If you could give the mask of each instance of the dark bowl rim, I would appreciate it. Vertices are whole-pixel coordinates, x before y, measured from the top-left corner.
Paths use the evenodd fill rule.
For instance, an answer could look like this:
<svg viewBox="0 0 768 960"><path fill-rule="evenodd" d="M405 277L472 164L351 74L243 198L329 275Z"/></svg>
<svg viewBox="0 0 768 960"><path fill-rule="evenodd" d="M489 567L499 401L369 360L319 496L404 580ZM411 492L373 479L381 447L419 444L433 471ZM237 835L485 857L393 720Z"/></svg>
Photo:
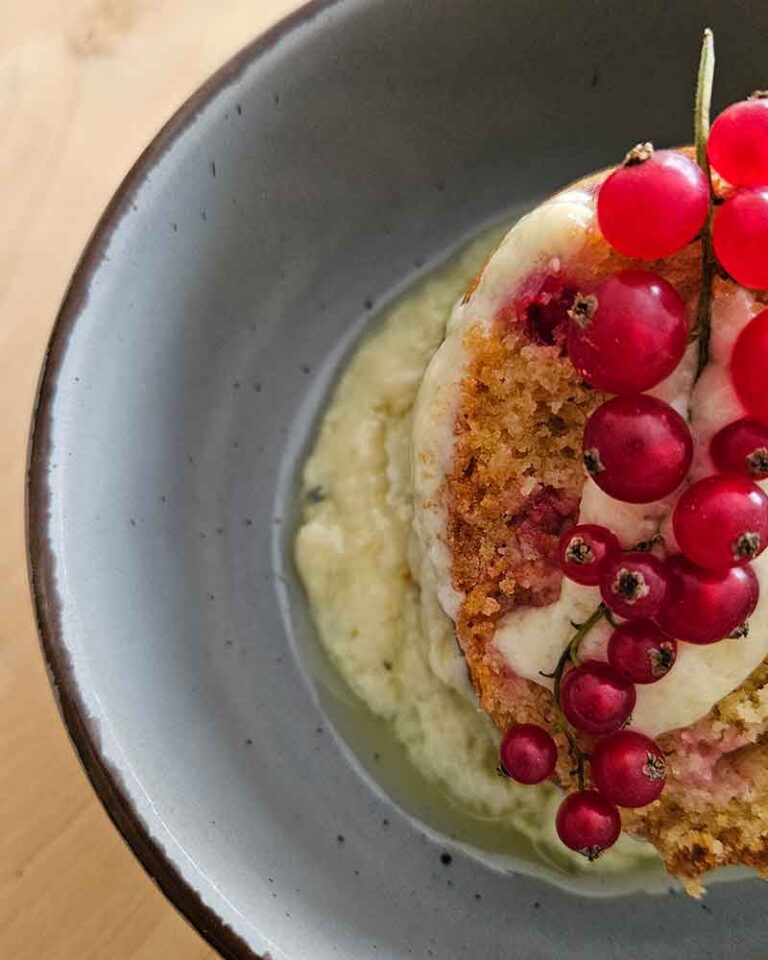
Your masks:
<svg viewBox="0 0 768 960"><path fill-rule="evenodd" d="M65 357L68 341L88 298L89 287L102 262L107 246L148 175L216 96L239 79L245 70L298 28L346 0L309 0L249 43L212 74L169 119L131 167L99 219L75 269L58 312L43 359L29 433L25 491L25 516L28 574L38 634L54 696L70 738L93 788L114 825L148 874L174 906L225 960L269 960L269 955L259 956L202 898L184 878L160 845L152 839L126 792L124 785L102 755L97 731L93 727L74 678L61 624L62 603L55 582L55 559L48 534L50 514L49 478L53 424L52 408Z"/></svg>

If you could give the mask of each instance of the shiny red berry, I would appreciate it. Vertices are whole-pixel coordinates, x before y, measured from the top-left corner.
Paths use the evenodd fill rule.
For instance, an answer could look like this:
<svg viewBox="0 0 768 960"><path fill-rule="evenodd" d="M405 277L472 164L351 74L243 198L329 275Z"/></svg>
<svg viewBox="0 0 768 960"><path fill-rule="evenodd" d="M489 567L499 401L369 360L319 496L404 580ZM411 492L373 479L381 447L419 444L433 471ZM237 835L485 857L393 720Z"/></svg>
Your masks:
<svg viewBox="0 0 768 960"><path fill-rule="evenodd" d="M542 727L532 724L519 724L509 728L504 735L500 749L500 769L503 774L520 783L529 785L539 783L551 777L555 769L557 758L557 749L554 739Z"/></svg>
<svg viewBox="0 0 768 960"><path fill-rule="evenodd" d="M621 731L596 743L591 759L592 779L599 792L608 800L618 806L632 808L645 806L656 800L663 791L666 780L666 763L662 751L652 739L636 731Z"/></svg>
<svg viewBox="0 0 768 960"><path fill-rule="evenodd" d="M558 555L561 568L565 576L577 583L594 586L598 584L606 561L621 551L619 541L611 531L599 525L585 524L572 527L564 532L559 542Z"/></svg>
<svg viewBox="0 0 768 960"><path fill-rule="evenodd" d="M673 515L673 528L679 548L693 563L715 570L746 563L756 558L768 545L768 497L758 485L749 478L737 475L719 474L702 479L686 489L677 502Z"/></svg>
<svg viewBox="0 0 768 960"><path fill-rule="evenodd" d="M654 619L665 633L679 640L695 644L709 644L728 637L743 626L755 609L759 596L759 584L751 567L745 566L716 571L698 567L679 554L668 558L664 563L667 582L667 593L664 603Z"/></svg>
<svg viewBox="0 0 768 960"><path fill-rule="evenodd" d="M768 289L768 187L742 188L724 202L715 212L712 238L716 255L722 266L738 284L751 289Z"/></svg>
<svg viewBox="0 0 768 960"><path fill-rule="evenodd" d="M647 619L636 619L620 624L610 637L607 650L608 660L617 672L635 684L651 684L663 678L671 669L675 662L677 653L677 642L665 635L655 623Z"/></svg>
<svg viewBox="0 0 768 960"><path fill-rule="evenodd" d="M614 171L603 183L598 194L597 215L600 229L608 243L625 256L647 260L660 259L678 251L691 242L703 227L708 211L708 189L705 177L697 164L685 155L669 150L654 151L647 160L639 159L648 155L650 145L641 145L628 155L625 165ZM632 162L633 154L641 162Z"/></svg>
<svg viewBox="0 0 768 960"><path fill-rule="evenodd" d="M744 418L732 423L721 429L713 438L710 445L710 453L716 468L721 472L751 477L754 481L768 478L768 426L752 419Z"/></svg>
<svg viewBox="0 0 768 960"><path fill-rule="evenodd" d="M756 315L741 332L735 344L732 356L730 370L733 384L739 398L751 416L764 424L768 424L768 342L768 308Z"/></svg>
<svg viewBox="0 0 768 960"><path fill-rule="evenodd" d="M618 673L610 664L594 660L589 660L569 670L562 680L560 691L561 708L568 722L577 730L592 735L603 735L620 729L627 721L635 705L636 695L633 684Z"/></svg>
<svg viewBox="0 0 768 960"><path fill-rule="evenodd" d="M651 396L636 395L610 399L593 412L586 424L583 443L583 456L586 469L597 485L610 496L628 503L648 503L662 498L673 492L685 478L691 462L693 445L689 429L682 417L669 405Z"/></svg>
<svg viewBox="0 0 768 960"><path fill-rule="evenodd" d="M711 166L721 177L733 185L744 186L759 186L768 184L768 99L754 98L733 104L724 110L713 123L708 139L707 150Z"/></svg>
<svg viewBox="0 0 768 960"><path fill-rule="evenodd" d="M630 551L616 556L606 565L600 584L601 595L605 603L613 613L626 619L653 618L664 602L667 588L667 581L664 563L651 553L638 551Z"/></svg>
<svg viewBox="0 0 768 960"><path fill-rule="evenodd" d="M565 846L579 853L593 861L604 851L615 843L621 833L621 822L619 813L615 805L611 803L594 790L573 792L561 802L556 818L556 829L559 837Z"/></svg>
<svg viewBox="0 0 768 960"><path fill-rule="evenodd" d="M677 367L687 346L688 332L685 303L673 287L658 275L649 271L627 270L608 277L588 292L577 295L569 312L567 345L571 361L581 376L599 390L616 394L640 393L657 385Z"/></svg>

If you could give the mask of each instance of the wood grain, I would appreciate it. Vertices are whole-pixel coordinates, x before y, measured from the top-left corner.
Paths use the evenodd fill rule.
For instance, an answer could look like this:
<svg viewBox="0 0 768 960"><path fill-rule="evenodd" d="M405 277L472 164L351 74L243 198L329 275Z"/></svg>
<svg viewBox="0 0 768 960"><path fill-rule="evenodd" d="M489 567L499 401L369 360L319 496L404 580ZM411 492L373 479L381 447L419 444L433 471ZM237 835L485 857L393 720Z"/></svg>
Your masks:
<svg viewBox="0 0 768 960"><path fill-rule="evenodd" d="M299 4L291 0L0 0L0 366L0 515L3 519L0 569L0 958L11 960L202 960L215 954L160 895L112 827L81 770L57 714L37 642L28 594L23 531L23 487L28 425L41 360L50 329L71 272L97 218L126 171L162 123L214 69L251 38Z"/></svg>

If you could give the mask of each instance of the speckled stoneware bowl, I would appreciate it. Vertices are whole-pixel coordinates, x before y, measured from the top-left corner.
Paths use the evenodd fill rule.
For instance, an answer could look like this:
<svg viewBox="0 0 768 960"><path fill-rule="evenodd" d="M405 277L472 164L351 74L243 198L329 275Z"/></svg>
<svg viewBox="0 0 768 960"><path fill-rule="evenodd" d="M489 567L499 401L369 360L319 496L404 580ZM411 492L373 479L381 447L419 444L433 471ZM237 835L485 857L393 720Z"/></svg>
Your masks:
<svg viewBox="0 0 768 960"><path fill-rule="evenodd" d="M571 178L615 160L628 144L646 136L669 144L689 139L692 87L701 26L715 26L721 63L716 100L729 101L766 82L766 3L566 3L547 0L345 0L313 3L244 51L191 99L144 154L108 209L74 277L52 338L34 427L29 488L31 570L45 654L69 731L103 802L141 861L171 899L225 957L291 960L453 958L677 960L680 956L766 958L766 889L756 880L715 885L704 905L670 894L585 897L552 884L554 873L522 850L513 872L487 863L493 832L477 836L405 766L394 743L341 686L319 651L287 551L295 520L297 467L342 359L381 306L483 225L535 201ZM636 876L615 885L581 883L583 893L616 893L659 880Z"/></svg>

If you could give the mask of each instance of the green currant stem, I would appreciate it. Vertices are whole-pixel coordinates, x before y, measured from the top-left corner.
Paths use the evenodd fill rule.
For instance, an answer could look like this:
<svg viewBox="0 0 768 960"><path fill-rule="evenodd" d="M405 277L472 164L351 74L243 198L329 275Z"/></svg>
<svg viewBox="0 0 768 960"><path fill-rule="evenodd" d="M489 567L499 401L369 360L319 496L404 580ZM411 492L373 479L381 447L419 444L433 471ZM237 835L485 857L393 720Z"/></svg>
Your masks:
<svg viewBox="0 0 768 960"><path fill-rule="evenodd" d="M577 775L579 790L584 790L584 763L586 755L580 750L566 720L562 710L560 693L562 679L565 669L569 662L578 665L579 661L579 647L585 636L604 618L609 618L609 610L602 602L583 624L575 625L576 631L561 655L553 673L554 686L553 693L554 705L558 728L563 731L568 741L571 752L577 763Z"/></svg>
<svg viewBox="0 0 768 960"><path fill-rule="evenodd" d="M577 782L579 791L584 791L585 787L585 777L584 772L586 755L577 747L571 747L575 750L577 762Z"/></svg>
<svg viewBox="0 0 768 960"><path fill-rule="evenodd" d="M697 80L694 119L696 159L706 178L709 194L707 217L702 234L702 268L701 287L698 306L696 333L698 341L698 357L696 375L697 381L709 361L711 321L712 287L715 264L712 246L713 193L707 151L707 143L710 126L710 109L715 63L713 31L707 27L704 32Z"/></svg>

